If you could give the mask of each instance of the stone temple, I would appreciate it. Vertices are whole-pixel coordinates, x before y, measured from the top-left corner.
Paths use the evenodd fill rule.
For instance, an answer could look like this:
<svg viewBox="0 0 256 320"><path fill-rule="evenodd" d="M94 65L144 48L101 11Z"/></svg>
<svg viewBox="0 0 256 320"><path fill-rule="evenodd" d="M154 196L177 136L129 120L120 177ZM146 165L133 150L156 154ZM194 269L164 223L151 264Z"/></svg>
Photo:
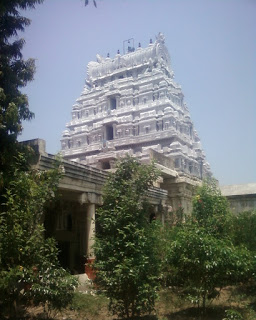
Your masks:
<svg viewBox="0 0 256 320"><path fill-rule="evenodd" d="M86 84L72 111L72 120L68 123L61 142L63 155L62 168L63 175L58 187L59 196L56 202L48 203L45 209L44 220L46 235L56 238L61 253L59 257L62 266L76 273L86 272L89 277L93 278L90 265L94 258L93 247L94 235L97 230L97 208L103 204L103 187L108 176L108 171L115 168L115 160L127 154L138 157L144 164L154 159L157 167L161 170L161 177L148 192L147 197L150 203L150 207L147 213L149 218L154 215L163 223L167 222L175 211L181 208L188 214L192 212L192 201L196 188L204 177L211 176L209 165L206 161L200 142L183 99L181 88L174 81L168 51L164 44L164 36L160 33L155 41L145 48L129 46L122 56L118 53L114 59L97 56L97 62L88 63ZM256 207L256 184L245 186L228 186L222 190L237 213ZM46 152L44 141L39 139L24 142L34 148L35 154L31 164L35 169L48 170L55 167L55 157Z"/></svg>
<svg viewBox="0 0 256 320"><path fill-rule="evenodd" d="M163 34L159 33L154 43L150 43L145 49L140 46L136 49L131 46L122 55L118 52L114 58L97 56L97 62L89 62L87 69L87 76L84 88L72 109L72 120L66 125L67 129L63 133L61 144L62 154L65 159L88 165L98 169L112 169L115 165L115 160L128 154L136 157L143 162L148 162L152 157L152 151L155 158L162 159L162 164L174 170L181 179L182 176L200 180L211 175L210 169L201 146L200 140L192 122L181 88L174 80L174 74L171 68L170 56L166 47Z"/></svg>

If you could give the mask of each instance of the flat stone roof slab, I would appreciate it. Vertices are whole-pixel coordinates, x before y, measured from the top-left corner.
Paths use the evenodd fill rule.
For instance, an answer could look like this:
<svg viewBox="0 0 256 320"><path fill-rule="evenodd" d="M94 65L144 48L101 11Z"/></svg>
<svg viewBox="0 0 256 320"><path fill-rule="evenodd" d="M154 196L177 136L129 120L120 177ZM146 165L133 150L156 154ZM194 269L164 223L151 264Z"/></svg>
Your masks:
<svg viewBox="0 0 256 320"><path fill-rule="evenodd" d="M227 196L246 195L250 195L255 194L256 196L256 183L248 183L250 184L246 184L228 185L220 186L220 189L223 196Z"/></svg>

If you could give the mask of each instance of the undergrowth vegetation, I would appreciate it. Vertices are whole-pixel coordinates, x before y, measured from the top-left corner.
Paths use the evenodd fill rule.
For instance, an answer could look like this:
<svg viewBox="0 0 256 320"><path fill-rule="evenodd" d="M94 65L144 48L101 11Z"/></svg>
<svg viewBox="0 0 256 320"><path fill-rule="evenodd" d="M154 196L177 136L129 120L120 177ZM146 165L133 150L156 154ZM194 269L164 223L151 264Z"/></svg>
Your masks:
<svg viewBox="0 0 256 320"><path fill-rule="evenodd" d="M177 288L167 288L159 290L159 298L156 302L155 307L155 311L150 314L144 314L139 317L135 317L132 319L149 320L196 320L200 319L205 320L256 320L256 296L248 287L244 286L235 287L231 286L223 289L218 298L214 300L211 304L207 306L207 311L205 315L201 314L200 310L187 300ZM73 319L78 320L111 320L118 319L109 312L108 307L109 300L101 294L90 295L80 292L76 292L73 301L66 310L61 313L56 313L54 317L49 319L63 320L64 319L69 320ZM30 309L30 319L42 319L43 315L42 310L37 309L37 314L34 309Z"/></svg>

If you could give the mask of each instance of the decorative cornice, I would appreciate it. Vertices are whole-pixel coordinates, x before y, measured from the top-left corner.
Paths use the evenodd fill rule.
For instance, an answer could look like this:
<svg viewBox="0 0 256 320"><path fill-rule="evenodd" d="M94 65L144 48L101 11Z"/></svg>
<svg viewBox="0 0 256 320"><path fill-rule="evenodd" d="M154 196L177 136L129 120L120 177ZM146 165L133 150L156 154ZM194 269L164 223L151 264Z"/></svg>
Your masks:
<svg viewBox="0 0 256 320"><path fill-rule="evenodd" d="M150 44L147 48L139 48L135 51L123 55L117 54L114 59L108 58L110 57L105 58L99 55L96 55L97 61L92 61L88 64L87 71L87 76L86 84L90 87L94 81L124 70L128 70L142 66L147 66L150 68L165 68L169 72L170 76L173 76L173 73L171 69L171 60L167 49L164 43L164 37L162 33L159 33L154 44Z"/></svg>

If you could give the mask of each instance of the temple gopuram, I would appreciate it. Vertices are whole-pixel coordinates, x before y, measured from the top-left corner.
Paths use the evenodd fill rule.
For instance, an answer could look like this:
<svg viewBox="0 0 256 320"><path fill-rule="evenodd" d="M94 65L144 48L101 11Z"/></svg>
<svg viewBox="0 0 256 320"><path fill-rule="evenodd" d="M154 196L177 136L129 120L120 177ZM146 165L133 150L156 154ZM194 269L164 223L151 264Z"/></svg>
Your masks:
<svg viewBox="0 0 256 320"><path fill-rule="evenodd" d="M155 156L164 160L164 165L176 171L179 176L185 176L200 179L211 176L210 168L205 158L198 135L195 129L185 102L181 88L174 80L174 74L171 68L170 56L166 47L163 34L159 33L154 43L150 42L147 48L141 48L140 43L137 50L130 44L122 56L119 52L114 58L97 56L97 61L89 62L87 69L87 76L83 90L72 109L72 120L66 125L67 129L63 133L61 144L62 154L65 159L88 165L95 168L107 170L114 168L116 159L128 154L146 162L150 159L153 150Z"/></svg>

